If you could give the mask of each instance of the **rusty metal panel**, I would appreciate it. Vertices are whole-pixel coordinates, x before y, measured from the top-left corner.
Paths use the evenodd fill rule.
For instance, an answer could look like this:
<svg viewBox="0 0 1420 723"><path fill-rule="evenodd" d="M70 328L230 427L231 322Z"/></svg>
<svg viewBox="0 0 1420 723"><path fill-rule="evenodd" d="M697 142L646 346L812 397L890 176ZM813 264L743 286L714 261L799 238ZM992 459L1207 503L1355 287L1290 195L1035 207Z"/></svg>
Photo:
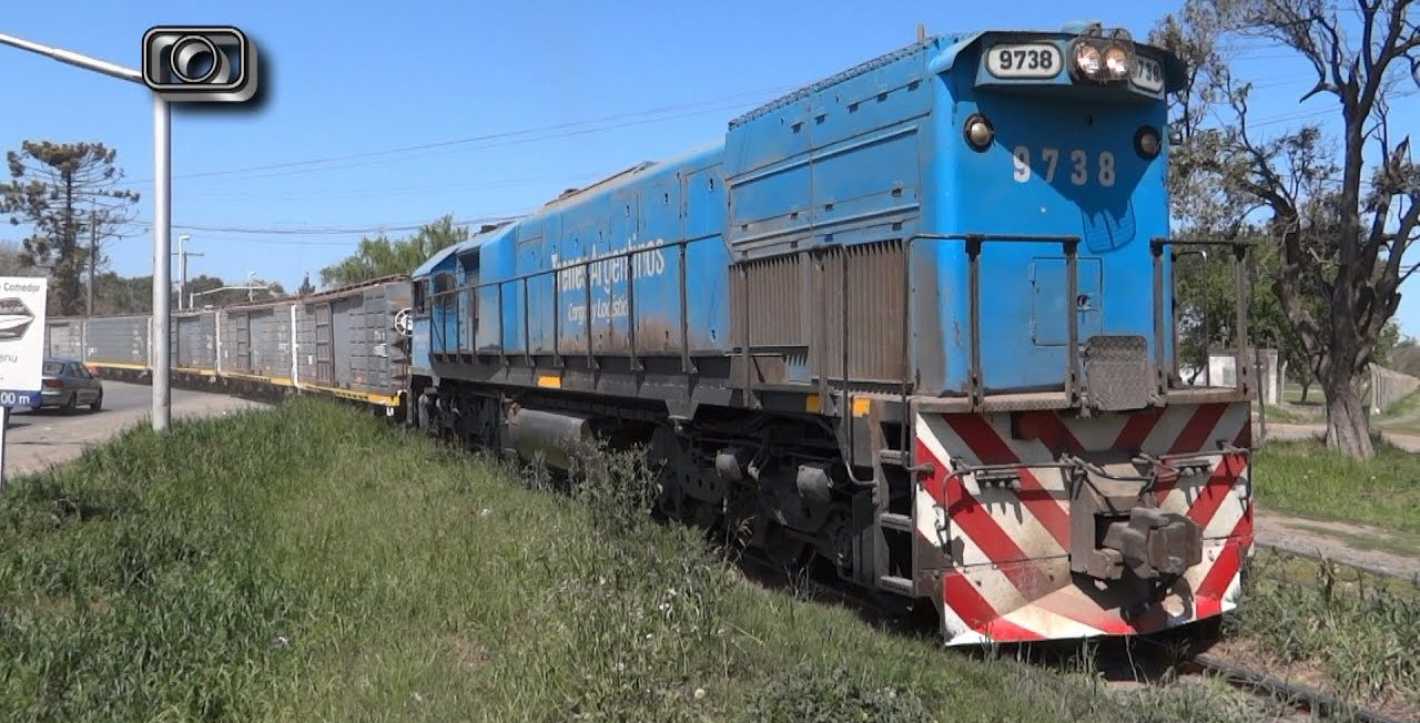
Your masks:
<svg viewBox="0 0 1420 723"><path fill-rule="evenodd" d="M903 326L904 282L904 245L900 240L853 246L824 248L812 254L800 253L741 263L731 269L732 339L736 348L744 349L744 331L748 327L750 349L754 354L778 353L796 365L805 353L814 376L842 380L846 352L850 379L857 382L900 384L904 375Z"/></svg>
<svg viewBox="0 0 1420 723"><path fill-rule="evenodd" d="M744 345L744 328L748 322L751 348L757 349L805 346L808 342L803 329L804 305L801 255L795 254L748 262L738 266L731 272L732 344L741 349ZM748 298L748 315L744 306ZM748 283L748 297L744 291Z"/></svg>
<svg viewBox="0 0 1420 723"><path fill-rule="evenodd" d="M835 248L820 255L814 269L813 297L819 301L817 333L822 341L811 350L812 369L833 379L842 379L846 340L849 377L853 381L899 383L905 374L903 353L904 249L901 240L872 244Z"/></svg>

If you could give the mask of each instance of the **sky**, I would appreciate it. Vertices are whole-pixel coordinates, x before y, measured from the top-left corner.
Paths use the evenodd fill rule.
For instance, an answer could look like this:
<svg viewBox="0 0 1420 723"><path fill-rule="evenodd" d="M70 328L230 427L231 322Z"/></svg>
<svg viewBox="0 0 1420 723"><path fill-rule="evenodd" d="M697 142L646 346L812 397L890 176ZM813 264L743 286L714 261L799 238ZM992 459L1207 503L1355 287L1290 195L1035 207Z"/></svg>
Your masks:
<svg viewBox="0 0 1420 723"><path fill-rule="evenodd" d="M559 193L642 161L669 157L721 140L728 119L769 99L911 42L919 22L931 33L1007 28L1054 29L1069 21L1094 18L1142 37L1178 3L1024 1L1004 6L994 3L737 2L447 2L391 3L386 1L198 3L69 0L62 3L7 3L0 11L0 32L137 68L145 29L162 24L227 24L239 26L258 45L265 101L259 108L214 111L173 106L173 223L190 236L190 272L238 280L252 273L294 289L307 273L318 285L319 270L352 252L362 234L386 228L392 235L445 214L468 221L529 211ZM152 219L152 101L146 88L0 46L0 150L17 149L23 140L100 141L116 149L127 182L143 195L136 216ZM1286 48L1240 40L1237 73L1258 81L1252 112L1279 132L1300 121L1330 120L1330 100L1319 97L1297 106L1313 78L1308 65ZM141 226L107 246L111 269L123 275L151 274L151 234ZM1397 129L1420 128L1420 95L1412 95L1393 111ZM1420 298L1404 300L1398 317L1406 335L1420 336ZM0 226L0 240L19 240L23 231Z"/></svg>

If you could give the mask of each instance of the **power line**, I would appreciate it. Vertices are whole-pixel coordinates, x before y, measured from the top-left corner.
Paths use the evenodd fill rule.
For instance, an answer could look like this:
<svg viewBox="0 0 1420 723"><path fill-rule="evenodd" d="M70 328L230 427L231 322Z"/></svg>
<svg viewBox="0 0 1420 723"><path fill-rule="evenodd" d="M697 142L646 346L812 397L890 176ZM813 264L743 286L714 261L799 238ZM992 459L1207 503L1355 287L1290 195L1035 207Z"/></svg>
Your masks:
<svg viewBox="0 0 1420 723"><path fill-rule="evenodd" d="M479 135L328 157L306 159L232 169L216 170L172 175L176 179L206 178L271 171L277 172L249 177L258 178L305 172L317 172L363 166L371 163L332 165L354 160L381 158L475 144L475 150L577 136L673 120L742 107L763 102L766 95L782 93L787 88L779 87L740 93L690 104L673 105L597 118ZM151 183L153 179L132 180L118 185L136 186Z"/></svg>
<svg viewBox="0 0 1420 723"><path fill-rule="evenodd" d="M214 233L227 233L278 236L290 235L303 236L333 236L360 235L419 230L428 224L440 220L436 218L422 223L402 224L388 224L353 227L312 226L308 227L252 227L172 224L173 229ZM503 223L521 218L521 214L508 214L468 218L452 221L453 225L475 227L487 224ZM133 220L132 225L144 228L151 228L152 222L145 219Z"/></svg>

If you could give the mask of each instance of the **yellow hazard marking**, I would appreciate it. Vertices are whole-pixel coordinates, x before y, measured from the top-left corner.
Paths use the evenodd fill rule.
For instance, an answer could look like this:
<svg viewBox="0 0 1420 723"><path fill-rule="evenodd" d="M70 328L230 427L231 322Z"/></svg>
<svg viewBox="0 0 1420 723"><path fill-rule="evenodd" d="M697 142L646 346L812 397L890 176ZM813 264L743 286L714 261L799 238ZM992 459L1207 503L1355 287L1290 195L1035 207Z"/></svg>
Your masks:
<svg viewBox="0 0 1420 723"><path fill-rule="evenodd" d="M809 413L820 413L822 410L822 400L818 394L810 394L805 397L805 411Z"/></svg>
<svg viewBox="0 0 1420 723"><path fill-rule="evenodd" d="M358 401L362 401L381 406L396 407L400 405L400 398L403 392L398 392L393 395L389 395L330 387L313 385L303 383L300 388L305 391L312 391Z"/></svg>
<svg viewBox="0 0 1420 723"><path fill-rule="evenodd" d="M143 371L148 369L147 365L137 364L131 364L111 362L92 361L87 363L89 367L112 368Z"/></svg>
<svg viewBox="0 0 1420 723"><path fill-rule="evenodd" d="M537 378L537 386L544 388L559 389L561 388L561 380L559 376L555 375L539 375Z"/></svg>
<svg viewBox="0 0 1420 723"><path fill-rule="evenodd" d="M852 417L861 417L867 415L871 407L871 400L866 398L854 398L852 401Z"/></svg>

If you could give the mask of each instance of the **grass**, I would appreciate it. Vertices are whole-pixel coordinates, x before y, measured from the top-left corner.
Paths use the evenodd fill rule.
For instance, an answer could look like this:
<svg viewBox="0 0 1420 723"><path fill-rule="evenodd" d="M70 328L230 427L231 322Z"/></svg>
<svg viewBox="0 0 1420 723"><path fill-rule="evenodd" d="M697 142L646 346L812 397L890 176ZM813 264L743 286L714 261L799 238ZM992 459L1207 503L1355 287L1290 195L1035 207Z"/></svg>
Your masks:
<svg viewBox="0 0 1420 723"><path fill-rule="evenodd" d="M1420 435L1420 392L1415 392L1400 400L1382 415L1374 419L1375 426L1386 431L1410 434Z"/></svg>
<svg viewBox="0 0 1420 723"><path fill-rule="evenodd" d="M1285 407L1268 404L1265 411L1267 423L1296 424L1307 424L1316 423L1318 419L1323 419L1313 410L1305 408ZM1253 414L1254 418L1258 417L1257 411L1254 407Z"/></svg>
<svg viewBox="0 0 1420 723"><path fill-rule="evenodd" d="M1254 481L1259 504L1266 510L1320 519L1363 523L1412 535L1420 535L1420 457L1384 443L1377 443L1377 455L1369 461L1357 461L1326 449L1321 442L1309 441L1272 441L1254 453Z"/></svg>
<svg viewBox="0 0 1420 723"><path fill-rule="evenodd" d="M176 425L165 439L137 429L57 470L16 482L0 509L0 719L49 721L236 720L1232 720L1262 717L1248 700L1211 684L1112 692L1086 671L1061 675L990 654L975 657L942 649L936 635L888 633L850 611L751 585L690 527L654 524L645 514L649 474L629 456L609 456L586 470L571 494L549 492L545 477L528 478L331 403L301 398L273 410Z"/></svg>
<svg viewBox="0 0 1420 723"><path fill-rule="evenodd" d="M1307 399L1304 403L1301 399L1301 385L1288 383L1283 388L1283 401L1289 404L1313 407L1322 407L1326 397L1318 384L1313 384L1309 391Z"/></svg>
<svg viewBox="0 0 1420 723"><path fill-rule="evenodd" d="M1413 654L1420 645L1420 590L1415 583L1263 549L1251 560L1243 591L1243 603L1228 621L1225 647L1242 649L1253 664L1260 660L1289 672L1288 677L1316 677L1323 687L1342 693L1343 698L1400 711L1399 719L1420 715L1420 662Z"/></svg>

